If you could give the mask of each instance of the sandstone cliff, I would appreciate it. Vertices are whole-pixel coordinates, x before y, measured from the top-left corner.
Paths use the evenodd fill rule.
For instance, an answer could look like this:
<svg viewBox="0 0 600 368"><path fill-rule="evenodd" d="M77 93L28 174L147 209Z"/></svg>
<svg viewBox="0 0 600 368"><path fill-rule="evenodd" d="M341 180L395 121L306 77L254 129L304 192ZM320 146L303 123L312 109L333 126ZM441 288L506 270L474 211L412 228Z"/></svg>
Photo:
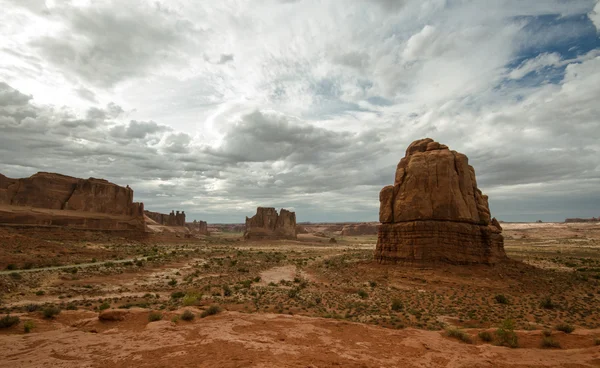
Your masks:
<svg viewBox="0 0 600 368"><path fill-rule="evenodd" d="M147 210L143 212L145 215L160 225L169 226L185 226L186 223L185 218L185 212L172 211L168 214L164 214L156 212L148 211Z"/></svg>
<svg viewBox="0 0 600 368"><path fill-rule="evenodd" d="M263 239L267 238L272 239L297 239L296 226L296 218L295 213L281 208L279 215L275 209L276 208L270 208L258 207L256 215L251 218L246 217L246 227L244 235L244 239Z"/></svg>
<svg viewBox="0 0 600 368"><path fill-rule="evenodd" d="M193 222L189 223L189 222L185 224L186 228L188 228L191 232L196 233L198 233L204 235L209 235L208 226L207 222L203 221L198 221L194 220Z"/></svg>
<svg viewBox="0 0 600 368"><path fill-rule="evenodd" d="M380 194L380 225L375 256L380 261L404 261L413 262L442 261L454 263L494 263L506 258L503 245L503 239L499 223L490 217L488 199L477 187L475 172L465 155L451 150L446 146L427 138L412 142L397 167L394 184L383 188Z"/></svg>
<svg viewBox="0 0 600 368"><path fill-rule="evenodd" d="M134 223L133 227L143 229L143 204L133 202L133 190L128 187L122 187L102 179L91 178L87 179L81 179L54 173L40 172L28 178L18 179L12 179L0 174L0 205L5 207L0 222L5 223L17 223L22 220L24 224L45 224L85 227L93 228L99 226L103 228L131 228L131 226L117 225L119 223ZM39 216L28 212L22 208L44 209ZM123 217L113 222L111 217ZM131 222L133 218L140 220ZM78 216L82 218L76 220Z"/></svg>
<svg viewBox="0 0 600 368"><path fill-rule="evenodd" d="M378 224L374 223L362 223L360 224L345 225L342 230L341 233L342 236L348 236L369 235L376 235L378 232Z"/></svg>

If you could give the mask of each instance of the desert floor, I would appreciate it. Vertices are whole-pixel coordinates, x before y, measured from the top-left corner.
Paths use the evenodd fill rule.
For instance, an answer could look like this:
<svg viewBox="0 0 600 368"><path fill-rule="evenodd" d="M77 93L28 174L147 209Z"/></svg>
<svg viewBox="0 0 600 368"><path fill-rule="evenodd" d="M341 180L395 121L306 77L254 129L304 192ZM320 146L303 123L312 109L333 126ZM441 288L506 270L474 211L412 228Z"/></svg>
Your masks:
<svg viewBox="0 0 600 368"><path fill-rule="evenodd" d="M195 239L158 234L147 240L130 240L98 233L53 234L0 229L0 318L0 367L335 367L600 367L600 224L583 223L571 224L504 224L505 248L511 260L494 266L412 265L377 264L372 259L376 236L340 237L300 235L298 241L241 242L240 234L228 233ZM337 243L329 244L329 237L336 237Z"/></svg>

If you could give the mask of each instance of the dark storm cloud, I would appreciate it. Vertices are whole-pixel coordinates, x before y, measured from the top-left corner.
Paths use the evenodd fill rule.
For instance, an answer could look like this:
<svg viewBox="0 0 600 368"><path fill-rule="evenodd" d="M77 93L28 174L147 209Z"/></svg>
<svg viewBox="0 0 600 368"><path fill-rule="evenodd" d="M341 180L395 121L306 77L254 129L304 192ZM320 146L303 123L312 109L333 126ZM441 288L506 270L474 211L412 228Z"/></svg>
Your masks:
<svg viewBox="0 0 600 368"><path fill-rule="evenodd" d="M149 135L157 133L164 132L172 130L170 127L162 125L157 124L156 122L150 121L148 122L131 120L127 125L119 125L115 126L110 129L110 135L117 138L134 139L141 139L145 138Z"/></svg>
<svg viewBox="0 0 600 368"><path fill-rule="evenodd" d="M185 63L181 49L185 43L192 43L199 34L194 28L193 24L172 11L166 9L157 4L135 7L133 2L118 2L118 12L112 7L103 4L80 8L68 5L53 8L49 17L54 20L59 20L64 26L63 32L57 37L42 36L33 41L32 45L39 50L47 60L64 70L66 74L74 73L87 82L104 87L109 87L125 79L141 76L152 71L152 68L166 61L173 63Z"/></svg>

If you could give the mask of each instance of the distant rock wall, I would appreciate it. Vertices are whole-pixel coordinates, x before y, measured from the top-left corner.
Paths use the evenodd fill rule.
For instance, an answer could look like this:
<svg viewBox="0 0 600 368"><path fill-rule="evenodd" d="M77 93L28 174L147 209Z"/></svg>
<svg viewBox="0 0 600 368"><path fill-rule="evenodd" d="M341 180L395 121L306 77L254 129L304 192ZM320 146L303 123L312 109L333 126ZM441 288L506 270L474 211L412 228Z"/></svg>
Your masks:
<svg viewBox="0 0 600 368"><path fill-rule="evenodd" d="M244 239L297 239L296 220L295 213L281 208L279 215L275 208L258 207L256 215L250 218L246 217L246 227L244 235Z"/></svg>
<svg viewBox="0 0 600 368"><path fill-rule="evenodd" d="M189 222L185 224L186 228L188 228L191 232L198 233L204 235L209 235L208 226L207 222L194 220L193 222L189 223Z"/></svg>
<svg viewBox="0 0 600 368"><path fill-rule="evenodd" d="M569 218L565 219L565 223L573 223L592 222L600 222L600 217L596 218L594 217L590 218Z"/></svg>
<svg viewBox="0 0 600 368"><path fill-rule="evenodd" d="M54 173L40 172L28 178L13 179L0 174L0 205L14 208L5 208L0 215L0 223L13 223L66 226L109 229L135 228L144 229L143 213L144 208L142 203L133 202L133 191L129 186L122 187L103 179L90 178L82 179ZM45 209L37 213L33 210L28 210L19 208Z"/></svg>
<svg viewBox="0 0 600 368"><path fill-rule="evenodd" d="M160 225L169 226L186 226L185 216L185 212L173 211L169 214L164 214L156 212L148 211L144 211L145 215Z"/></svg>
<svg viewBox="0 0 600 368"><path fill-rule="evenodd" d="M375 257L381 261L425 262L474 263L496 263L506 258L500 224L490 216L488 199L477 187L475 172L465 155L449 149L444 145L427 138L413 142L409 147L397 167L394 185L384 187L380 193L380 222Z"/></svg>
<svg viewBox="0 0 600 368"><path fill-rule="evenodd" d="M349 236L370 235L376 235L378 232L378 224L372 223L360 223L362 224L345 225L342 230L341 233L342 236Z"/></svg>

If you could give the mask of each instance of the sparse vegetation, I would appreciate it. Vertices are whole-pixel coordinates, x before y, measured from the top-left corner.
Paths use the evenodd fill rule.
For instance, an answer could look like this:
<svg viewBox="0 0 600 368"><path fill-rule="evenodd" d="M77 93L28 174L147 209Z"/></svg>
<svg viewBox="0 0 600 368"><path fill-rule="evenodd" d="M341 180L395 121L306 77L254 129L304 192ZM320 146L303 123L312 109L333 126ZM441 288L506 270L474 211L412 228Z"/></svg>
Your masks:
<svg viewBox="0 0 600 368"><path fill-rule="evenodd" d="M12 316L8 314L1 318L0 319L0 328L8 328L19 323L21 319L17 316Z"/></svg>
<svg viewBox="0 0 600 368"><path fill-rule="evenodd" d="M208 316L215 315L221 312L221 308L220 307L216 305L212 305L207 309L202 312L200 316L202 317L200 318L204 318Z"/></svg>
<svg viewBox="0 0 600 368"><path fill-rule="evenodd" d="M550 337L544 336L541 343L541 347L544 348L560 348L560 344L555 340Z"/></svg>
<svg viewBox="0 0 600 368"><path fill-rule="evenodd" d="M192 312L188 310L186 310L182 313L181 318L182 320L186 321L190 321L194 319L195 318L195 314Z"/></svg>
<svg viewBox="0 0 600 368"><path fill-rule="evenodd" d="M493 341L493 337L491 333L487 331L482 331L478 333L478 337L483 341L485 342L489 342Z"/></svg>
<svg viewBox="0 0 600 368"><path fill-rule="evenodd" d="M35 325L33 321L29 320L24 322L24 332L26 333L30 333L35 327Z"/></svg>
<svg viewBox="0 0 600 368"><path fill-rule="evenodd" d="M503 294L499 294L495 296L495 301L500 304L509 304L508 298L504 295Z"/></svg>
<svg viewBox="0 0 600 368"><path fill-rule="evenodd" d="M512 348L518 348L518 338L514 330L515 325L513 320L507 319L502 322L501 326L497 329L495 333L497 340L498 345L505 346Z"/></svg>
<svg viewBox="0 0 600 368"><path fill-rule="evenodd" d="M451 328L446 331L447 335L450 337L455 338L465 343L470 344L472 343L472 339L471 336L462 330L457 328Z"/></svg>
<svg viewBox="0 0 600 368"><path fill-rule="evenodd" d="M150 314L148 316L148 320L149 322L153 322L157 321L162 320L163 316L162 313L158 312L150 312Z"/></svg>
<svg viewBox="0 0 600 368"><path fill-rule="evenodd" d="M575 329L572 325L564 323L560 323L562 324L558 324L555 328L557 331L561 331L566 333L568 334L572 333Z"/></svg>
<svg viewBox="0 0 600 368"><path fill-rule="evenodd" d="M61 310L59 307L52 305L51 305L42 309L42 313L44 318L49 319L55 318L56 316L60 314Z"/></svg>

